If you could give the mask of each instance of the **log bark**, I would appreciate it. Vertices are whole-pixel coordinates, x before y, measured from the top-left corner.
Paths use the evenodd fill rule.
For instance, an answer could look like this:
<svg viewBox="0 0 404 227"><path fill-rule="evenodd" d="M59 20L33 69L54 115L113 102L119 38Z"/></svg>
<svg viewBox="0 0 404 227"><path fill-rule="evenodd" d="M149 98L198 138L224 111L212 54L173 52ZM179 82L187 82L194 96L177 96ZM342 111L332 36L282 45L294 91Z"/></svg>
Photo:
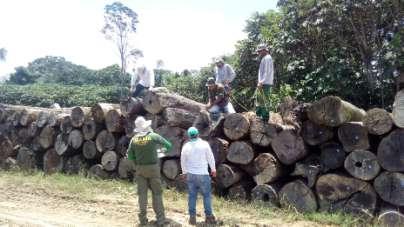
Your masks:
<svg viewBox="0 0 404 227"><path fill-rule="evenodd" d="M250 181L243 181L241 182L236 184L230 187L228 193L228 197L233 200L246 201L251 199L251 192L254 187L254 183Z"/></svg>
<svg viewBox="0 0 404 227"><path fill-rule="evenodd" d="M130 117L137 116L135 115L143 114L145 113L145 109L143 108L143 104L141 99L140 98L136 98L130 97L129 99L121 101L120 104L120 110L123 116L127 118Z"/></svg>
<svg viewBox="0 0 404 227"><path fill-rule="evenodd" d="M30 149L26 147L22 147L18 149L17 159L17 164L22 170L29 171L36 169L36 161L34 152Z"/></svg>
<svg viewBox="0 0 404 227"><path fill-rule="evenodd" d="M348 173L350 173L353 177L366 181L372 180L373 179L379 174L380 170L380 166L378 163L376 155L369 151L354 151L347 156L345 160L344 166Z"/></svg>
<svg viewBox="0 0 404 227"><path fill-rule="evenodd" d="M243 174L240 170L233 166L226 164L222 164L217 167L217 182L219 187L223 188L227 188L236 183L240 181L243 175Z"/></svg>
<svg viewBox="0 0 404 227"><path fill-rule="evenodd" d="M171 180L175 180L175 179L181 172L181 167L179 159L168 159L163 162L162 169L164 176Z"/></svg>
<svg viewBox="0 0 404 227"><path fill-rule="evenodd" d="M314 194L310 188L300 180L297 180L292 182L288 183L280 190L279 195L280 199L280 203L282 207L291 207L295 208L299 212L306 213L315 212L318 207L316 198Z"/></svg>
<svg viewBox="0 0 404 227"><path fill-rule="evenodd" d="M387 227L400 227L404 226L404 214L396 210L385 210L387 211L382 211L379 215L377 221L380 226Z"/></svg>
<svg viewBox="0 0 404 227"><path fill-rule="evenodd" d="M143 106L148 113L156 114L161 113L165 108L172 107L183 109L196 113L206 109L205 105L184 97L176 94L167 92L168 91L164 89L159 88L155 89L150 89L147 91L143 100Z"/></svg>
<svg viewBox="0 0 404 227"><path fill-rule="evenodd" d="M111 109L106 112L105 119L105 124L108 131L112 133L119 133L124 131L123 122L123 118L121 113L119 109Z"/></svg>
<svg viewBox="0 0 404 227"><path fill-rule="evenodd" d="M82 150L83 154L83 156L87 159L91 160L92 159L97 159L101 157L102 153L98 151L96 147L96 143L95 142L91 140L88 140L84 142Z"/></svg>
<svg viewBox="0 0 404 227"><path fill-rule="evenodd" d="M249 131L250 127L250 122L248 118L242 114L238 113L234 113L226 116L225 119L223 129L224 129L224 133L229 139L233 140L237 140L241 139L247 135Z"/></svg>
<svg viewBox="0 0 404 227"><path fill-rule="evenodd" d="M290 165L303 158L307 155L307 151L302 137L296 134L295 130L284 130L278 134L273 140L271 144L274 151L281 162L286 165Z"/></svg>
<svg viewBox="0 0 404 227"><path fill-rule="evenodd" d="M368 110L366 115L363 121L364 126L365 126L370 134L377 135L382 135L387 133L392 130L393 125L393 121L390 113L383 109L378 108L375 108Z"/></svg>
<svg viewBox="0 0 404 227"><path fill-rule="evenodd" d="M403 89L396 94L393 106L392 118L395 125L400 128L404 128L404 89Z"/></svg>
<svg viewBox="0 0 404 227"><path fill-rule="evenodd" d="M60 133L56 138L56 140L54 146L55 149L57 154L61 156L63 155L63 156L71 154L73 150L69 145L68 140L69 136L68 134Z"/></svg>
<svg viewBox="0 0 404 227"><path fill-rule="evenodd" d="M79 154L68 158L64 159L64 164L63 169L65 173L70 174L78 174L83 172L85 173L88 168L83 156Z"/></svg>
<svg viewBox="0 0 404 227"><path fill-rule="evenodd" d="M344 165L345 157L345 151L344 151L342 146L338 143L332 142L328 143L327 143L320 146L321 152L320 158L321 168L324 172L328 172L326 171L337 169L343 166Z"/></svg>
<svg viewBox="0 0 404 227"><path fill-rule="evenodd" d="M101 124L97 124L93 118L91 117L86 117L86 118L83 123L82 127L82 131L84 139L87 140L91 140L95 138L97 134L101 131L103 127Z"/></svg>
<svg viewBox="0 0 404 227"><path fill-rule="evenodd" d="M343 146L345 151L349 152L357 150L366 150L370 148L369 140L368 135L367 129L364 127L362 122L348 122L341 125L338 130L338 137L341 142Z"/></svg>
<svg viewBox="0 0 404 227"><path fill-rule="evenodd" d="M165 155L168 157L179 157L181 152L182 144L184 141L185 137L184 132L186 131L182 129L177 127L172 127L164 125L160 127L156 130L156 134L157 133L165 138L171 142L173 146L170 152Z"/></svg>
<svg viewBox="0 0 404 227"><path fill-rule="evenodd" d="M106 171L111 171L115 170L118 164L118 157L115 151L108 151L104 153L101 160L101 163L103 167Z"/></svg>
<svg viewBox="0 0 404 227"><path fill-rule="evenodd" d="M328 126L335 127L347 122L356 121L362 121L366 114L364 110L357 107L348 102L345 101L338 97L334 96L327 96L313 103L308 109L307 115L310 120L315 123L319 125L324 125Z"/></svg>
<svg viewBox="0 0 404 227"><path fill-rule="evenodd" d="M18 134L18 142L22 144L23 145L29 146L30 142L31 144L32 139L30 135L30 131L29 128L23 127L24 128L19 128L18 131L17 136Z"/></svg>
<svg viewBox="0 0 404 227"><path fill-rule="evenodd" d="M102 165L101 164L98 164L91 166L88 172L88 176L91 178L100 179L108 179L109 177L109 173L105 171Z"/></svg>
<svg viewBox="0 0 404 227"><path fill-rule="evenodd" d="M120 178L123 179L133 179L135 172L135 167L134 162L127 159L127 158L124 157L120 159L118 169L118 173Z"/></svg>
<svg viewBox="0 0 404 227"><path fill-rule="evenodd" d="M197 116L192 126L197 128L198 129L200 133L200 137L206 139L210 136L213 137L221 137L224 135L223 132L223 128L218 134L210 133L212 132L211 127L211 122L210 118L209 113L208 111L201 111ZM224 122L224 120L222 117L223 121L221 122Z"/></svg>
<svg viewBox="0 0 404 227"><path fill-rule="evenodd" d="M228 153L229 142L223 139L215 137L212 138L208 140L209 143L215 159L216 166L217 166L225 161Z"/></svg>
<svg viewBox="0 0 404 227"><path fill-rule="evenodd" d="M294 171L289 175L294 176L301 176L307 179L307 186L311 188L314 186L321 171L320 161L317 159L315 155L311 155L303 161L296 163L295 166Z"/></svg>
<svg viewBox="0 0 404 227"><path fill-rule="evenodd" d="M59 155L58 154L54 148L52 148L48 150L47 151L43 157L43 169L46 174L52 174L57 172L61 172L63 168L63 160L61 156Z"/></svg>
<svg viewBox="0 0 404 227"><path fill-rule="evenodd" d="M102 130L97 136L96 140L96 144L97 150L103 153L109 150L113 150L115 147L115 137L111 133L106 130Z"/></svg>
<svg viewBox="0 0 404 227"><path fill-rule="evenodd" d="M37 126L41 128L45 126L48 122L49 116L50 118L50 113L47 111L43 110L38 113L37 122Z"/></svg>
<svg viewBox="0 0 404 227"><path fill-rule="evenodd" d="M135 119L129 118L124 118L123 121L123 125L125 133L125 134L128 138L132 138L135 134L134 132L135 126L135 122L134 124ZM156 128L151 127L154 129L152 130L156 130ZM152 120L152 126L154 122ZM148 120L150 119L145 118Z"/></svg>
<svg viewBox="0 0 404 227"><path fill-rule="evenodd" d="M43 149L47 149L54 145L55 130L51 127L47 126L42 129L40 134L39 137L39 142L41 146Z"/></svg>
<svg viewBox="0 0 404 227"><path fill-rule="evenodd" d="M20 125L24 126L28 126L28 125L36 120L40 111L36 109L32 109L27 107L21 112L20 117Z"/></svg>
<svg viewBox="0 0 404 227"><path fill-rule="evenodd" d="M253 188L251 192L252 201L259 202L264 205L270 207L279 207L280 205L278 193L278 189L275 187L271 185L265 184L261 185L258 185Z"/></svg>
<svg viewBox="0 0 404 227"><path fill-rule="evenodd" d="M316 185L316 190L319 200L321 200L322 208L329 211L335 211L340 210L362 216L369 217L373 216L376 208L377 196L375 191L369 183L357 179L334 174L324 174L318 179Z"/></svg>
<svg viewBox="0 0 404 227"><path fill-rule="evenodd" d="M254 158L255 153L250 143L249 142L241 141L234 141L236 142L232 142L229 148L229 150L227 154L227 160L235 164L241 164L245 165L251 162Z"/></svg>
<svg viewBox="0 0 404 227"><path fill-rule="evenodd" d="M277 134L278 132L282 131L282 126L283 122L281 117L280 115L276 113L272 113L268 122L263 121L262 119L255 116L250 118L251 125L250 128L250 138L252 143L263 147L266 147L270 145L273 139Z"/></svg>
<svg viewBox="0 0 404 227"><path fill-rule="evenodd" d="M70 132L68 138L68 145L72 147L73 149L77 150L82 146L84 139L83 140L83 135L81 131L82 130L75 129Z"/></svg>
<svg viewBox="0 0 404 227"><path fill-rule="evenodd" d="M4 161L9 157L16 157L17 155L17 150L14 149L14 146L10 139L8 137L1 135L0 138L0 164L5 162Z"/></svg>
<svg viewBox="0 0 404 227"><path fill-rule="evenodd" d="M275 181L281 177L283 173L283 169L281 164L280 163L272 154L268 153L261 153L254 159L253 163L254 167L257 172L257 173L253 178L257 185L263 185L261 184L271 183Z"/></svg>
<svg viewBox="0 0 404 227"><path fill-rule="evenodd" d="M176 108L166 108L163 112L163 116L165 120L166 123L170 126L175 126L180 127L186 129L192 126L198 115L198 114L182 109Z"/></svg>
<svg viewBox="0 0 404 227"><path fill-rule="evenodd" d="M82 127L86 117L90 115L91 109L88 107L78 107L80 106L72 108L70 118L71 116L71 123L73 127L78 128Z"/></svg>
<svg viewBox="0 0 404 227"><path fill-rule="evenodd" d="M39 132L40 132L40 128L38 127L37 122L31 122L28 127L28 134L30 135L27 135L31 138L35 138L34 137L38 136Z"/></svg>
<svg viewBox="0 0 404 227"><path fill-rule="evenodd" d="M381 198L383 200L397 206L404 206L404 175L403 173L393 172L382 172L374 181L374 187L376 191Z"/></svg>
<svg viewBox="0 0 404 227"><path fill-rule="evenodd" d="M123 157L126 156L128 147L129 147L129 142L130 144L131 139L126 136L121 136L118 141L118 142L116 146L116 153Z"/></svg>
<svg viewBox="0 0 404 227"><path fill-rule="evenodd" d="M70 116L69 114L61 114L57 116L58 120L57 119L59 126L60 124L60 130L61 132L66 134L70 133L73 129L73 127Z"/></svg>
<svg viewBox="0 0 404 227"><path fill-rule="evenodd" d="M387 136L383 138L378 147L377 156L379 163L383 169L390 171L396 171L400 172L404 171L404 154L403 150L404 144L404 129L396 129Z"/></svg>
<svg viewBox="0 0 404 227"><path fill-rule="evenodd" d="M100 103L98 103L91 108L91 113L93 118L96 122L97 123L103 124L105 120L106 115L108 112L109 111L114 109L118 109L120 108L119 104Z"/></svg>
<svg viewBox="0 0 404 227"><path fill-rule="evenodd" d="M306 143L312 146L314 146L325 143L327 141L328 141L333 138L334 134L332 128L325 126L318 125L309 120L303 122L302 131L301 135Z"/></svg>

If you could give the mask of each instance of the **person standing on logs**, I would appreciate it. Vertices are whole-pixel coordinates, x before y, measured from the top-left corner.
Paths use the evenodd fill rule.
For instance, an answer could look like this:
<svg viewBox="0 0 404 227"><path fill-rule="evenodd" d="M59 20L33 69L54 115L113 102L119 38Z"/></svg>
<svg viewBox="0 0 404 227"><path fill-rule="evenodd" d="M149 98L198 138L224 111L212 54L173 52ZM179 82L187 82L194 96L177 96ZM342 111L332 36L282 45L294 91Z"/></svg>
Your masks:
<svg viewBox="0 0 404 227"><path fill-rule="evenodd" d="M188 188L188 206L190 218L189 220L189 224L196 225L196 204L198 191L202 192L206 224L216 224L215 216L213 215L211 203L211 179L208 170L208 166L211 168L211 177L216 177L216 170L214 157L211 149L209 143L199 138L199 131L194 127L190 127L187 131L189 141L182 147L181 158L182 179L186 180Z"/></svg>
<svg viewBox="0 0 404 227"><path fill-rule="evenodd" d="M138 64L138 65L134 71L134 73L131 77L131 81L130 86L131 84L131 89L130 89L132 97L136 97L141 96L144 92L145 89L148 89L154 86L155 82L155 78L153 70L147 67L144 63L143 63Z"/></svg>
<svg viewBox="0 0 404 227"><path fill-rule="evenodd" d="M151 128L151 120L146 121L141 115L135 121L135 127L134 131L136 134L131 140L128 149L128 159L134 162L136 170L136 177L138 198L139 212L138 216L141 225L145 225L148 223L147 216L147 198L148 188L150 187L152 194L152 201L154 212L155 212L158 226L163 226L166 222L162 196L162 189L160 169L157 151L159 146L163 145L166 151L169 152L172 147L171 143L161 136L153 132Z"/></svg>
<svg viewBox="0 0 404 227"><path fill-rule="evenodd" d="M228 87L230 88L231 86L230 85L232 81L233 81L235 77L235 73L233 69L229 64L223 62L225 61L221 58L217 58L215 61L216 66L214 70L215 74L215 83L218 84L223 84L225 88Z"/></svg>
<svg viewBox="0 0 404 227"><path fill-rule="evenodd" d="M208 93L209 101L207 105L207 108L211 116L211 120L215 122L219 120L221 113L235 113L234 107L232 105L229 100L229 90L225 88L222 84L217 84L216 85L214 77L210 77L207 81L206 85L208 89Z"/></svg>
<svg viewBox="0 0 404 227"><path fill-rule="evenodd" d="M269 52L268 47L264 44L260 44L256 50L261 60L258 73L258 80L256 92L256 112L257 116L261 118L265 121L268 121L269 117L269 111L270 97L271 89L273 85L274 75L274 71L273 60Z"/></svg>

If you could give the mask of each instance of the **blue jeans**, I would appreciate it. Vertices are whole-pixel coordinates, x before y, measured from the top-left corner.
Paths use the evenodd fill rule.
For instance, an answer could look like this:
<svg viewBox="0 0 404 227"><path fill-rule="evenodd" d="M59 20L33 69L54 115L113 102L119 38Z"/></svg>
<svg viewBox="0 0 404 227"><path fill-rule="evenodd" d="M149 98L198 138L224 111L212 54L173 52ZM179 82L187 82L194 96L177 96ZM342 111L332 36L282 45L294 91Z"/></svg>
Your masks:
<svg viewBox="0 0 404 227"><path fill-rule="evenodd" d="M195 216L196 214L196 203L197 199L198 191L200 191L203 197L203 200L205 216L211 216L212 214L211 197L211 179L209 175L199 175L187 173L188 197L188 201L189 215L191 216Z"/></svg>
<svg viewBox="0 0 404 227"><path fill-rule="evenodd" d="M223 107L219 107L218 105L213 105L208 111L210 112L212 120L215 121L216 121L220 118L220 114L223 113L235 113L235 111L233 106L229 101L227 105Z"/></svg>

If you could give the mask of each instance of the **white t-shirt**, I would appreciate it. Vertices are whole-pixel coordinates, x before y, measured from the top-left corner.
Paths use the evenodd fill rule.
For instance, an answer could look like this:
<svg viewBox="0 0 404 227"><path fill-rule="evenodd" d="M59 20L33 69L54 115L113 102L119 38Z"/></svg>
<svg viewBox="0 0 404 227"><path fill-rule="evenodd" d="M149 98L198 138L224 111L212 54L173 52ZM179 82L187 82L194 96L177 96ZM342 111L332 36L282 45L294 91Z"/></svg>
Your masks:
<svg viewBox="0 0 404 227"><path fill-rule="evenodd" d="M139 66L141 67L137 67L134 74L132 75L131 80L131 87L137 86L136 85L137 77L140 80L137 82L145 87L149 87L149 88L153 87L155 83L155 79L153 70L148 69L146 66Z"/></svg>
<svg viewBox="0 0 404 227"><path fill-rule="evenodd" d="M181 157L181 163L182 173L184 174L188 173L202 175L209 175L208 169L208 165L212 171L216 171L215 162L213 154L211 149L209 143L199 138L195 140L187 142L182 148Z"/></svg>
<svg viewBox="0 0 404 227"><path fill-rule="evenodd" d="M258 76L258 82L263 84L266 85L273 85L274 75L274 70L273 61L271 55L268 54L264 57L263 57L260 63L259 71Z"/></svg>

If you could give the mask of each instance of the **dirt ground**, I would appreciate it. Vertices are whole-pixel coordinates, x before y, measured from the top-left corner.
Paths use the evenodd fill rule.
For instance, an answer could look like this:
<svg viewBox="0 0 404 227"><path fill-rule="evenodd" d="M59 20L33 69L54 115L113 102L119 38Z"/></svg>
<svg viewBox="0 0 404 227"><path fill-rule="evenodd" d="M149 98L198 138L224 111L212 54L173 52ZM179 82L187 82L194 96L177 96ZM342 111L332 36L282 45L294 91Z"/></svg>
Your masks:
<svg viewBox="0 0 404 227"><path fill-rule="evenodd" d="M60 192L55 192L34 187L27 185L20 187L0 184L0 227L11 226L43 227L54 226L78 226L83 227L88 226L125 227L138 225L136 211L136 202L135 198L127 200L117 195L98 195L92 200L83 202L71 195L67 195ZM303 221L292 223L283 223L281 219L275 219L268 223L257 222L255 223L241 223L236 226L286 226L290 227L295 226L320 226L315 223ZM187 226L187 215L181 210L166 206L167 217L171 218L171 224L168 226ZM149 220L155 219L150 207L149 210ZM198 217L199 226L203 226L203 217ZM223 226L226 226L225 221Z"/></svg>

